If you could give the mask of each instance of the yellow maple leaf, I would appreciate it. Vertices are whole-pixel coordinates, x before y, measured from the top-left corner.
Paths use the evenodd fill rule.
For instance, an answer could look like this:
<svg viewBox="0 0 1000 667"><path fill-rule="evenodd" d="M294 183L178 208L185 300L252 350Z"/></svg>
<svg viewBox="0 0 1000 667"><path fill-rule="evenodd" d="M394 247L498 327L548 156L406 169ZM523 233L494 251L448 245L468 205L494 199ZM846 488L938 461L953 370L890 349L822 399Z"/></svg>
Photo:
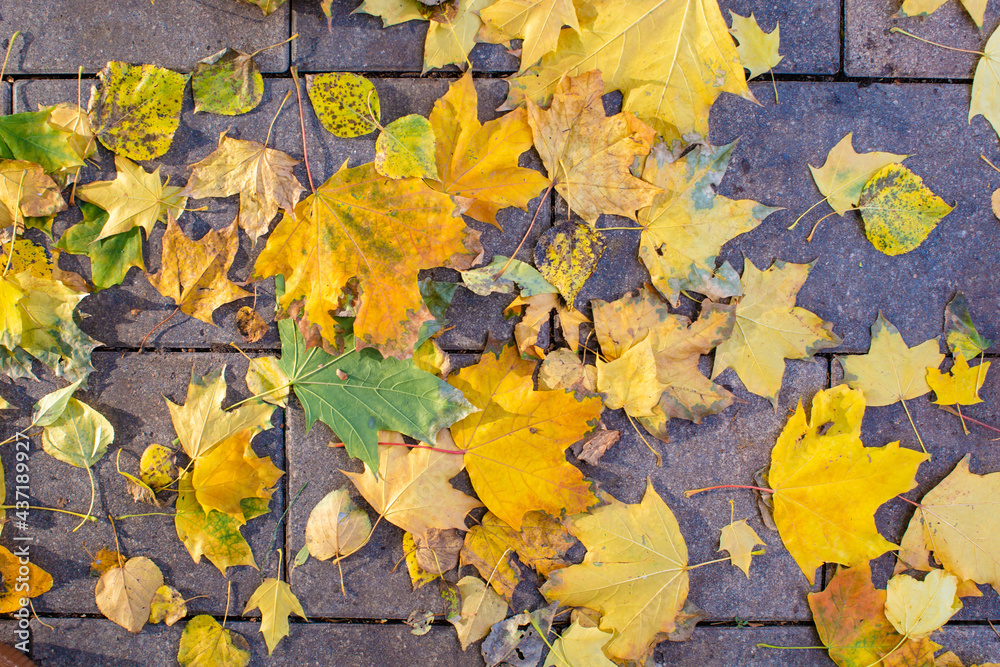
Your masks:
<svg viewBox="0 0 1000 667"><path fill-rule="evenodd" d="M734 518L734 506L731 500L731 522L721 529L718 551L727 551L730 555L730 561L734 567L739 567L749 579L749 570L753 554L753 548L758 545L766 545L763 541L749 525L745 519L737 522Z"/></svg>
<svg viewBox="0 0 1000 667"><path fill-rule="evenodd" d="M712 374L713 379L728 367L732 367L750 392L768 398L776 408L785 368L785 359L806 359L821 349L838 346L842 340L832 330L833 324L825 321L810 311L795 305L797 293L805 282L811 269L812 264L794 264L777 261L767 270L761 272L748 258L744 263L742 281L744 294L736 303L735 313L736 321L732 337L722 342L717 349Z"/></svg>
<svg viewBox="0 0 1000 667"><path fill-rule="evenodd" d="M624 409L630 415L636 417L651 417L665 387L658 379L656 359L648 336L640 342L629 348L622 356L610 361L597 360L597 390L604 395L605 405L611 409Z"/></svg>
<svg viewBox="0 0 1000 667"><path fill-rule="evenodd" d="M176 503L175 528L178 537L188 550L194 562L198 564L203 556L207 557L219 570L225 576L227 568L241 565L256 566L252 550L240 531L241 523L226 514L213 510L206 512L197 501L191 482L191 473L182 473L178 479L178 495ZM257 514L249 511L244 507L244 519L248 520ZM266 511L266 505L262 508Z"/></svg>
<svg viewBox="0 0 1000 667"><path fill-rule="evenodd" d="M549 109L543 109L532 100L528 100L528 119L534 138L534 143L556 191L562 195L571 209L592 225L601 213L634 218L637 210L650 204L661 189L633 176L630 171L633 160L648 155L656 132L628 112L606 117L602 100L604 85L600 72L593 71L561 80L556 88Z"/></svg>
<svg viewBox="0 0 1000 667"><path fill-rule="evenodd" d="M985 362L970 368L961 353L956 353L954 365L949 373L943 374L937 367L930 367L926 369L927 374L926 379L928 386L935 392L936 396L934 403L942 405L970 405L982 402L979 392L985 380L991 362Z"/></svg>
<svg viewBox="0 0 1000 667"><path fill-rule="evenodd" d="M292 591L289 584L276 578L268 578L261 583L247 602L243 614L245 615L252 609L259 609L261 613L261 624L260 631L263 636L270 656L280 640L289 634L288 616L293 613L309 621L299 601Z"/></svg>
<svg viewBox="0 0 1000 667"><path fill-rule="evenodd" d="M776 21L774 30L767 34L762 30L752 12L748 18L730 11L732 26L730 32L739 42L737 49L741 63L750 73L749 79L754 78L778 65L783 58L779 53L780 33L780 26Z"/></svg>
<svg viewBox="0 0 1000 667"><path fill-rule="evenodd" d="M431 69L440 68L452 64L469 64L468 55L476 43L476 36L482 26L479 12L490 4L493 0L460 0L456 2L441 3L436 6L421 5L421 13L429 16L429 24L424 43L423 74Z"/></svg>
<svg viewBox="0 0 1000 667"><path fill-rule="evenodd" d="M205 511L216 510L230 516L242 525L246 522L240 501L246 498L270 499L276 483L284 473L271 462L270 457L259 458L253 451L250 441L254 433L254 429L244 429L225 439L207 453L195 460L192 472L191 482L197 501Z"/></svg>
<svg viewBox="0 0 1000 667"><path fill-rule="evenodd" d="M511 39L522 38L520 69L521 73L543 56L555 50L561 30L565 25L579 34L580 28L575 7L572 0L498 0L480 12L483 25L478 38L489 43L508 43Z"/></svg>
<svg viewBox="0 0 1000 667"><path fill-rule="evenodd" d="M860 430L865 408L864 394L842 385L816 393L808 420L800 402L778 439L772 451L768 480L773 493L774 519L783 542L812 585L817 567L827 562L852 566L860 565L896 547L878 533L874 518L875 511L886 501L915 487L916 468L928 457L920 452L900 448L898 441L879 448L864 446L860 438Z"/></svg>
<svg viewBox="0 0 1000 667"><path fill-rule="evenodd" d="M0 613L8 614L17 611L24 606L21 602L22 598L35 598L50 590L53 584L52 576L47 572L33 563L28 563L26 567L17 557L5 547L0 546L0 577L2 577L2 588L0 588Z"/></svg>
<svg viewBox="0 0 1000 667"><path fill-rule="evenodd" d="M253 295L228 279L228 273L239 247L237 221L222 230L210 230L195 242L186 236L168 212L167 228L162 240L161 268L156 274L146 274L150 282L163 296L173 299L182 312L213 325L212 313L224 304Z"/></svg>
<svg viewBox="0 0 1000 667"><path fill-rule="evenodd" d="M601 613L600 628L615 635L603 648L608 657L643 662L652 650L658 633L670 633L675 629L677 616L684 604L688 591L687 548L674 515L649 481L641 504L627 505L615 500L590 514L574 516L569 523L569 529L588 549L583 562L554 572L540 591L548 598L567 606L583 606Z"/></svg>
<svg viewBox="0 0 1000 667"><path fill-rule="evenodd" d="M436 161L439 178L424 181L432 188L453 196L464 214L476 220L498 226L496 215L501 208L513 206L526 211L528 203L546 187L547 181L539 172L518 166L518 157L532 146L531 128L527 124L525 110L518 110L482 124L478 121L478 98L472 75L468 73L451 85L447 93L435 103L429 117L436 139Z"/></svg>
<svg viewBox="0 0 1000 667"><path fill-rule="evenodd" d="M520 358L514 347L508 345L498 354L484 353L479 363L451 375L448 380L480 411L452 425L451 432L458 447L466 452L464 459L473 487L487 508L515 530L520 530L524 514L533 510L540 510L556 516L584 511L598 502L581 472L566 460L564 450L592 429L601 412L601 400L590 396L577 402L572 393L564 391L534 391L533 378L534 364Z"/></svg>
<svg viewBox="0 0 1000 667"><path fill-rule="evenodd" d="M409 357L421 323L433 318L422 302L417 279L418 270L445 265L465 269L479 251L478 234L467 229L462 219L452 216L456 206L448 195L430 189L419 179L389 179L378 174L371 163L350 169L345 166L290 212L285 212L254 265L257 279L282 274L285 278L285 293L279 303L285 308L302 299L307 320L318 326L323 337L335 345L338 334L338 324L329 312L338 309L341 292L352 278L357 278L361 297L353 329L358 346L377 346L385 356Z"/></svg>
<svg viewBox="0 0 1000 667"><path fill-rule="evenodd" d="M923 16L933 13L948 0L904 0L896 16L906 17ZM988 0L961 0L961 4L967 11L977 26L981 29Z"/></svg>

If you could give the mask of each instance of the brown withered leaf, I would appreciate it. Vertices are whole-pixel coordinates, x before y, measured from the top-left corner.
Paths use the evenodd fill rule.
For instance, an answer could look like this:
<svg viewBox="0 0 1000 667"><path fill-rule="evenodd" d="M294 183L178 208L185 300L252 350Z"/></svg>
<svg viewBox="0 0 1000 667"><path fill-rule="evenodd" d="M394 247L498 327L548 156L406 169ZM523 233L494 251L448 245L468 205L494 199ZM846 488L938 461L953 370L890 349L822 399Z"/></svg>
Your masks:
<svg viewBox="0 0 1000 667"><path fill-rule="evenodd" d="M267 332L268 326L262 317L250 306L245 306L240 308L235 317L236 325L241 334L248 343L255 343L262 339Z"/></svg>

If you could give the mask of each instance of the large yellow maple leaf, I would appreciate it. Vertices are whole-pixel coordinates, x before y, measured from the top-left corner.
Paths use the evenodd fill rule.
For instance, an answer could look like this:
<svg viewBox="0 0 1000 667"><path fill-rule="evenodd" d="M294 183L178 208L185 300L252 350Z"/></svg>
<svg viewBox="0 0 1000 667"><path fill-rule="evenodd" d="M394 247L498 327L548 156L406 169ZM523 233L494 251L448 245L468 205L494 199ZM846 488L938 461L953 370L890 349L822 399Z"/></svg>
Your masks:
<svg viewBox="0 0 1000 667"><path fill-rule="evenodd" d="M866 403L862 392L841 385L819 392L814 398L809 419L800 403L773 447L768 480L773 491L774 519L783 542L812 585L817 567L827 562L853 566L861 565L896 547L878 533L874 518L875 511L886 501L915 487L916 468L928 457L920 452L900 448L898 441L879 448L864 446L859 436Z"/></svg>
<svg viewBox="0 0 1000 667"><path fill-rule="evenodd" d="M474 488L486 507L515 530L520 530L524 513L539 509L555 516L584 511L598 502L581 471L566 461L564 450L592 429L601 412L601 399L589 397L579 401L568 391L535 391L533 385L534 364L522 359L514 347L508 345L498 354L485 352L477 365L463 369L449 378L449 383L458 388L471 403L481 410L452 425L451 431L457 446L465 452L465 464Z"/></svg>
<svg viewBox="0 0 1000 667"><path fill-rule="evenodd" d="M676 630L676 618L686 601L689 580L686 545L674 515L649 481L641 504L627 505L615 500L590 514L574 516L570 521L568 530L588 548L583 563L555 571L541 590L546 597L566 606L584 606L601 613L600 628L614 633L614 637L603 647L609 657L643 662L661 635Z"/></svg>
<svg viewBox="0 0 1000 667"><path fill-rule="evenodd" d="M563 29L555 51L545 56L538 65L512 80L507 106L515 106L526 98L542 103L549 98L564 75L575 76L592 70L605 72L605 93L617 89L625 93L624 108L654 127L668 142L697 140L708 136L708 112L715 99L724 91L752 99L736 49L716 0L595 0L588 8L593 19L581 22L581 32Z"/></svg>
<svg viewBox="0 0 1000 667"><path fill-rule="evenodd" d="M421 323L433 318L422 302L417 279L418 270L444 265L466 269L479 251L478 234L467 229L462 219L453 215L456 206L448 195L432 190L419 179L389 179L378 174L371 163L349 169L345 166L290 212L285 212L255 264L255 276L261 278L281 274L285 276L285 293L279 303L286 308L301 299L307 319L318 327L323 337L335 345L337 324L330 312L337 309L342 291L352 277L359 280L360 300L354 325L357 346L376 346L385 356L410 357Z"/></svg>
<svg viewBox="0 0 1000 667"><path fill-rule="evenodd" d="M532 147L532 136L524 110L518 110L482 124L478 121L478 97L471 74L467 74L450 86L447 93L436 102L429 116L436 140L436 162L440 179L424 181L433 189L452 195L465 214L476 220L498 226L496 215L501 208L514 206L526 211L528 203L546 187L547 181L539 172L518 166L518 157Z"/></svg>
<svg viewBox="0 0 1000 667"><path fill-rule="evenodd" d="M507 43L514 38L522 38L520 72L556 48L561 30L564 25L579 33L580 28L575 7L572 0L497 0L480 12L483 25L478 35L479 39L491 43Z"/></svg>
<svg viewBox="0 0 1000 667"><path fill-rule="evenodd" d="M205 511L216 510L230 516L241 524L246 523L241 503L244 498L270 499L277 481L284 473L271 462L270 457L257 457L249 443L255 432L251 427L234 434L194 461L191 479L197 501Z"/></svg>

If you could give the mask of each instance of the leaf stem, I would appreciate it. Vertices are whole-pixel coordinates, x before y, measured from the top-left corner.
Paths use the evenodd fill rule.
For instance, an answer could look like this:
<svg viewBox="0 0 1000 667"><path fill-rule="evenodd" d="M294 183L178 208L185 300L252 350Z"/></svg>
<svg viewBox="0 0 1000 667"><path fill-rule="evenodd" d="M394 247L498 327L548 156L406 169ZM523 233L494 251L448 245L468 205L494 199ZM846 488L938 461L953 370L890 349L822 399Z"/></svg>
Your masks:
<svg viewBox="0 0 1000 667"><path fill-rule="evenodd" d="M271 544L267 552L267 556L261 568L262 571L269 563L271 553L274 549L281 524L294 504L305 490L308 485L308 480L299 490L279 518L277 522Z"/></svg>
<svg viewBox="0 0 1000 667"><path fill-rule="evenodd" d="M81 527L82 527L91 515L96 497L96 490L94 477L90 466L86 467L90 484L91 492L91 496L90 505L86 516L82 518L79 524L74 528L72 532L76 532Z"/></svg>
<svg viewBox="0 0 1000 667"><path fill-rule="evenodd" d="M556 181L552 180L542 196L530 223L517 247L503 267L494 277L494 281L503 275L523 246L535 223L539 213L554 186Z"/></svg>
<svg viewBox="0 0 1000 667"><path fill-rule="evenodd" d="M118 558L119 563L119 567L124 568L124 562L123 557L121 553L121 549L116 527L114 522L114 518L109 514L107 516L111 523L115 540L116 546L116 554Z"/></svg>
<svg viewBox="0 0 1000 667"><path fill-rule="evenodd" d="M291 91L287 91L280 105L271 122L265 139L264 146L266 147L269 142L272 131L276 121L280 114L282 110L285 103L287 102L291 95Z"/></svg>
<svg viewBox="0 0 1000 667"><path fill-rule="evenodd" d="M953 51L985 56L986 54L981 51L967 50L942 44L926 39L917 36L907 31L897 27L892 27L889 32L896 33L900 33L916 40L941 48Z"/></svg>
<svg viewBox="0 0 1000 667"><path fill-rule="evenodd" d="M774 75L774 71L771 67L770 71L772 82L772 84L775 96L775 102L777 106L780 102L779 101L778 92L776 87L776 83Z"/></svg>
<svg viewBox="0 0 1000 667"><path fill-rule="evenodd" d="M2 80L3 75L5 72L9 57L12 50L13 45L16 39L21 35L21 31L19 30L14 32L10 39L6 52L2 67L0 67L0 80Z"/></svg>
<svg viewBox="0 0 1000 667"><path fill-rule="evenodd" d="M924 454L925 453L930 459L931 457L925 446L919 433L917 430L916 426L904 399L901 398L900 401L902 404L916 436Z"/></svg>
<svg viewBox="0 0 1000 667"><path fill-rule="evenodd" d="M950 408L950 406L940 405L939 408L944 411L957 416L963 417L963 419L989 430L1000 433L1000 428L993 426L970 417L964 417L958 412Z"/></svg>
<svg viewBox="0 0 1000 667"><path fill-rule="evenodd" d="M832 212L821 218L815 223L812 229L806 239L807 242L811 242L815 233L817 230L819 225L825 220L838 213L836 211L832 211Z"/></svg>
<svg viewBox="0 0 1000 667"><path fill-rule="evenodd" d="M980 156L982 160L983 160L996 171L1000 172L1000 168L999 168L995 165L987 158L983 155L981 154Z"/></svg>
<svg viewBox="0 0 1000 667"><path fill-rule="evenodd" d="M36 506L32 505L29 509L33 510L50 511L74 516L82 518L85 520L93 522L97 522L97 518L92 515L86 515L66 510L55 508L40 506ZM0 509L20 509L15 505L0 505Z"/></svg>
<svg viewBox="0 0 1000 667"><path fill-rule="evenodd" d="M690 571L704 566L732 560L731 559L731 556L721 558L712 560L685 567L685 571Z"/></svg>
<svg viewBox="0 0 1000 667"><path fill-rule="evenodd" d="M756 490L762 492L771 493L775 493L775 490L767 488L747 485L718 485L698 489L690 490L684 492L684 497L690 497L696 494L712 490L727 488L736 488Z"/></svg>
<svg viewBox="0 0 1000 667"><path fill-rule="evenodd" d="M648 442L631 416L626 411L626 415L637 434L647 447L654 455L657 467L662 467L662 458L658 451Z"/></svg>
<svg viewBox="0 0 1000 667"><path fill-rule="evenodd" d="M896 497L914 506L919 508L923 506L921 504L911 500L901 495L897 495Z"/></svg>
<svg viewBox="0 0 1000 667"><path fill-rule="evenodd" d="M283 45L296 39L299 37L298 32L290 37L282 41L260 49L248 55L252 58L259 54L263 52L277 47Z"/></svg>
<svg viewBox="0 0 1000 667"><path fill-rule="evenodd" d="M316 191L309 164L303 106L301 93L299 85L298 67L293 65L290 69L292 75L298 102L303 148L303 160L306 170L311 191L314 195Z"/></svg>
<svg viewBox="0 0 1000 667"><path fill-rule="evenodd" d="M755 647L762 648L767 648L785 650L826 650L827 646L779 646L762 643L758 643Z"/></svg>
<svg viewBox="0 0 1000 667"><path fill-rule="evenodd" d="M151 329L142 340L139 347L139 352L142 352L145 344L148 339L157 329L168 321L180 310L180 306L177 306L166 318L162 320Z"/></svg>

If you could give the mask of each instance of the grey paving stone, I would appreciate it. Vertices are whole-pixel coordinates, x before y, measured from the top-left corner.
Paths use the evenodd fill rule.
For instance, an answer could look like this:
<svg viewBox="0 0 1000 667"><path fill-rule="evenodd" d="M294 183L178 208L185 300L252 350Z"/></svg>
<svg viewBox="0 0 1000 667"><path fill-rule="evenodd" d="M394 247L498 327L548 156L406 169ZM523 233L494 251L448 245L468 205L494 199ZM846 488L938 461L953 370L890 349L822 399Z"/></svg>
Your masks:
<svg viewBox="0 0 1000 667"><path fill-rule="evenodd" d="M334 0L332 4L332 21L329 27L317 0L292 0L292 32L300 36L292 45L292 63L304 71L361 71L421 72L423 65L424 39L428 24L423 21L411 21L384 28L380 17L351 13L362 3L358 0ZM518 69L519 59L512 56L501 45L477 44L469 55L473 71L512 72ZM457 70L451 65L448 70Z"/></svg>
<svg viewBox="0 0 1000 667"><path fill-rule="evenodd" d="M91 554L104 547L114 548L113 530L106 517L153 512L173 512L172 504L162 509L132 501L115 466L119 449L122 469L136 476L141 452L153 442L169 446L175 435L164 396L179 404L184 402L192 371L202 375L227 365L228 396L225 406L248 395L244 379L247 363L239 354L122 354L98 351L94 355L95 373L91 375L88 390L77 395L108 418L115 429L115 439L108 452L93 468L98 490L93 514L101 519L72 532L80 520L76 517L35 509L29 518L33 562L53 575L54 588L34 602L39 613L54 612L62 614L99 613L94 600L95 579L90 576ZM207 559L196 565L177 536L171 516L149 516L117 520L116 524L123 552L128 557L140 555L151 558L160 568L166 581L187 597L206 596L189 602L191 613L224 613L227 581ZM30 492L32 506L86 512L91 494L87 472L56 460L43 451L39 437L31 439ZM272 513L248 523L243 531L260 565L267 556L284 503L284 484L281 480L271 502ZM3 396L19 408L14 418L4 422L5 437L27 426L34 400L56 388L48 375L42 383L19 382L14 392L4 386ZM284 470L281 411L272 420L277 427L258 435L252 443L258 456L270 456L275 465ZM232 587L232 606L240 609L260 582L259 572L246 566L228 570ZM14 450L6 447L1 453L6 471L14 470ZM274 576L278 560L272 555L264 576ZM4 531L3 544L12 549L14 530ZM14 498L13 477L11 483L8 501Z"/></svg>
<svg viewBox="0 0 1000 667"><path fill-rule="evenodd" d="M988 4L985 14L983 29L979 30L965 9L957 2L947 2L931 15L924 17L896 17L901 3L897 0L845 0L845 71L848 76L946 78L971 78L979 58L974 54L942 49L890 31L891 27L898 27L927 40L969 51L982 51L988 38L1000 22L997 3L993 1Z"/></svg>
<svg viewBox="0 0 1000 667"><path fill-rule="evenodd" d="M776 259L797 262L816 261L812 273L798 295L798 304L833 322L835 331L845 339L838 352L859 352L868 350L870 326L880 311L913 341L923 341L943 331L943 308L956 289L965 292L986 336L998 338L1000 322L987 316L996 309L1000 275L993 267L997 222L990 209L990 197L1000 178L979 156L994 157L995 134L983 120L967 123L968 86L919 84L858 86L850 83L787 83L778 85L781 102L776 107L765 83L752 88L764 105L760 107L726 96L713 108L711 139L716 144L740 140L719 191L728 197L753 199L786 209L770 216L757 229L728 243L719 257L741 270L744 255L762 269ZM822 166L830 149L851 130L858 152L878 150L913 155L903 163L924 179L923 183L955 208L915 251L891 258L876 250L865 237L860 214L853 212L823 221L811 243L805 240L815 222L830 211L826 204L819 205L792 231L785 229L820 198L807 165Z"/></svg>
<svg viewBox="0 0 1000 667"><path fill-rule="evenodd" d="M840 3L833 0L811 3L775 3L758 0L722 0L719 4L727 23L731 25L730 10L744 17L753 13L762 29L770 33L777 23L780 27L780 44L779 53L785 57L775 69L775 73L818 74L834 74L840 70ZM768 79L770 75L764 74L761 80Z"/></svg>
<svg viewBox="0 0 1000 667"><path fill-rule="evenodd" d="M979 625L947 625L940 631L932 635L933 639L947 649L956 653L966 665L993 663L1000 661L1000 640L987 623Z"/></svg>
<svg viewBox="0 0 1000 667"><path fill-rule="evenodd" d="M697 626L689 642L662 642L655 653L656 665L665 666L724 665L728 667L829 667L833 665L825 650L782 650L758 647L757 643L765 643L774 646L821 646L814 628L798 626L774 627L725 627Z"/></svg>
<svg viewBox="0 0 1000 667"><path fill-rule="evenodd" d="M964 435L958 418L945 412L932 403L932 394L907 401L907 407L932 458L921 465L916 476L917 487L903 496L917 502L951 472L957 463L967 454L971 454L970 471L980 475L1000 471L1000 455L992 439L997 434L969 423L970 435ZM867 408L862 427L862 440L869 446L881 446L897 440L903 447L920 450L919 444L902 405ZM889 540L898 543L902 538L914 510L913 506L901 500L886 503L875 515L880 532ZM983 403L962 407L963 414L989 424L1000 424L1000 378L990 371L980 393ZM984 596L963 598L964 607L954 618L958 620L980 620L1000 618L1000 598L989 586L979 586ZM896 563L894 555L889 553L873 562L873 579L877 587L884 587ZM834 383L842 382L842 370L839 362L833 362L831 378ZM912 345L922 341L911 340L904 334L904 338Z"/></svg>
<svg viewBox="0 0 1000 667"><path fill-rule="evenodd" d="M233 0L180 0L176 2L151 4L146 0L98 0L83 6L73 0L54 0L25 3L14 0L3 0L0 4L0 14L5 35L21 30L23 42L15 44L7 72L76 74L80 65L88 74L98 71L110 60L154 64L189 73L197 61L228 47L252 52L289 38L289 9L286 5L265 19L258 8ZM260 54L256 59L263 72L285 71L288 66L288 46L283 46Z"/></svg>
<svg viewBox="0 0 1000 667"><path fill-rule="evenodd" d="M663 468L656 468L654 458L621 411L605 411L602 420L608 428L620 430L623 438L606 453L597 467L579 464L585 474L597 480L601 488L627 504L641 501L648 477L677 518L689 550L689 563L694 564L727 556L717 552L720 529L730 522L730 498L735 502L735 519L748 519L751 526L766 543L766 555L754 557L749 578L727 562L691 570L689 599L715 620L732 621L734 617L759 620L808 620L811 616L806 601L806 592L819 589L821 575L813 589L783 546L778 535L763 526L751 491L737 489L717 490L686 498L683 491L723 484L753 484L754 473L769 463L771 450L791 411L800 399L806 401L827 383L827 364L823 358L810 362L788 361L777 412L766 400L748 393L730 369L721 375L718 382L735 393L736 402L723 412L704 419L699 426L677 419L670 423L671 443L667 444L645 437L663 456Z"/></svg>

